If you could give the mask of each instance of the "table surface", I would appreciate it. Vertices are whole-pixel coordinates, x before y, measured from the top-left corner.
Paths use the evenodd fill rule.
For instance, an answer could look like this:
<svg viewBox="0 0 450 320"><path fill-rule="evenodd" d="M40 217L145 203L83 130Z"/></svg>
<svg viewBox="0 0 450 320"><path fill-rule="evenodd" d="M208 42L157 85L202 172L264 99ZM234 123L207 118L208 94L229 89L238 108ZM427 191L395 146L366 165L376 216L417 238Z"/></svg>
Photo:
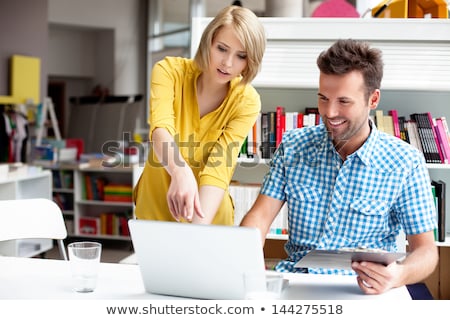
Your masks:
<svg viewBox="0 0 450 320"><path fill-rule="evenodd" d="M69 262L61 260L32 258L0 257L0 299L118 299L122 300L137 299L187 299L183 298L151 294L145 291L141 277L139 266L135 264L101 263L99 271L99 277L96 290L91 293L78 293L73 291L71 287L71 275ZM319 300L357 300L380 299L412 300L408 290L404 287L391 290L381 295L364 295L357 284L354 276L318 275L285 273L284 277L289 280L289 285L283 292L282 299Z"/></svg>

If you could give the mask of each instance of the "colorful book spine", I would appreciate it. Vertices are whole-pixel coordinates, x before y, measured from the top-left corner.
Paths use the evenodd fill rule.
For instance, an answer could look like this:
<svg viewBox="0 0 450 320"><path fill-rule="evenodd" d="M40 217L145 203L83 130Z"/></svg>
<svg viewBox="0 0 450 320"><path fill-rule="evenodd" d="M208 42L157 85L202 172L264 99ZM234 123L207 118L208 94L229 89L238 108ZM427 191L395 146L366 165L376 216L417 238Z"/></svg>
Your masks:
<svg viewBox="0 0 450 320"><path fill-rule="evenodd" d="M444 126L441 119L437 118L438 119L434 119L437 137L440 144L444 160L444 163L448 164L449 162L450 164L450 145L448 141Z"/></svg>
<svg viewBox="0 0 450 320"><path fill-rule="evenodd" d="M375 112L375 122L376 126L379 131L385 132L384 123L384 115L382 110L381 109L377 109Z"/></svg>
<svg viewBox="0 0 450 320"><path fill-rule="evenodd" d="M276 135L276 147L278 147L281 142L282 136L285 130L285 108L281 106L277 106L276 109L276 129L275 127Z"/></svg>
<svg viewBox="0 0 450 320"><path fill-rule="evenodd" d="M437 241L441 242L445 242L446 234L446 207L445 209L446 201L445 202L446 194L446 183L441 180L434 181L433 179L432 185L434 185L437 202Z"/></svg>
<svg viewBox="0 0 450 320"><path fill-rule="evenodd" d="M433 134L432 126L428 119L428 115L425 113L415 113L410 115L411 119L412 119L416 122L418 134L423 150L424 155L427 163L441 163L441 159L435 142Z"/></svg>
<svg viewBox="0 0 450 320"><path fill-rule="evenodd" d="M256 121L253 127L253 135L255 140L254 143L254 148L255 154L258 158L262 158L261 147L261 113L259 113L257 117Z"/></svg>
<svg viewBox="0 0 450 320"><path fill-rule="evenodd" d="M265 159L269 159L270 157L270 146L269 129L269 116L268 112L263 112L261 115L261 144L262 158Z"/></svg>
<svg viewBox="0 0 450 320"><path fill-rule="evenodd" d="M269 119L269 149L270 154L268 158L272 158L275 152L276 148L276 111L270 111L269 113L268 111Z"/></svg>
<svg viewBox="0 0 450 320"><path fill-rule="evenodd" d="M447 139L450 145L450 130L445 116L440 116L442 117L437 118L441 120L445 130L447 137Z"/></svg>
<svg viewBox="0 0 450 320"><path fill-rule="evenodd" d="M443 154L441 148L441 146L438 139L435 126L433 120L432 116L430 112L427 112L425 113L429 122L430 131L432 135L435 144L435 148L438 154L439 160L440 158L440 163L445 163L444 155Z"/></svg>
<svg viewBox="0 0 450 320"><path fill-rule="evenodd" d="M392 109L388 111L388 114L392 117L393 129L394 136L401 138L400 126L399 121L398 112L396 109Z"/></svg>
<svg viewBox="0 0 450 320"><path fill-rule="evenodd" d="M303 128L304 126L304 113L299 112L297 116L297 128Z"/></svg>

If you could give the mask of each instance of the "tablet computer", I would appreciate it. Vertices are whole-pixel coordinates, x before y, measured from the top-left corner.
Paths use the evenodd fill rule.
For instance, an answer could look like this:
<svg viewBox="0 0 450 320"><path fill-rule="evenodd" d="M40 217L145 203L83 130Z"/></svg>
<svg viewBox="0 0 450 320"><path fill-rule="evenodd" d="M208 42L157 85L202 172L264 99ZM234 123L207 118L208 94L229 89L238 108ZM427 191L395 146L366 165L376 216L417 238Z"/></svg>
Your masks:
<svg viewBox="0 0 450 320"><path fill-rule="evenodd" d="M379 263L384 265L388 265L394 262L402 259L406 256L406 252L389 252L378 250L354 248L356 249L323 250L312 250L299 261L295 265L296 268L319 268L342 269L351 269L351 264L353 260L358 262L365 261Z"/></svg>

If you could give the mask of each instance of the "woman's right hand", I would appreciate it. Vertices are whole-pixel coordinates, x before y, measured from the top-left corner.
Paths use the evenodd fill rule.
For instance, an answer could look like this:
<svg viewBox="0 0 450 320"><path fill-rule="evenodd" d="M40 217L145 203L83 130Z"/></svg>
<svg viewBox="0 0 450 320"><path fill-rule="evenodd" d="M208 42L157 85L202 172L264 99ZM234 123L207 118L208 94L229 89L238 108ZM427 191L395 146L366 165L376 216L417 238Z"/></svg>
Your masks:
<svg viewBox="0 0 450 320"><path fill-rule="evenodd" d="M181 218L191 222L194 215L195 214L202 218L204 217L201 207L197 183L193 173L189 166L185 165L174 170L171 175L171 182L167 194L167 198L169 209L175 220L180 221Z"/></svg>

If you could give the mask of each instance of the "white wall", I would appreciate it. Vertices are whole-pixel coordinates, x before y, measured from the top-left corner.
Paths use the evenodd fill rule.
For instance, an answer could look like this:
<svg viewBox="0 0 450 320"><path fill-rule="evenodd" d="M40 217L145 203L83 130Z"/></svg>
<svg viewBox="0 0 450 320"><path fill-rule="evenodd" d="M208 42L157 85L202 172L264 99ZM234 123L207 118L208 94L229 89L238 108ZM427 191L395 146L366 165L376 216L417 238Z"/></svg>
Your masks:
<svg viewBox="0 0 450 320"><path fill-rule="evenodd" d="M145 11L143 6L146 1L138 0L48 0L48 16L49 24L65 25L76 27L101 28L114 29L114 75L112 92L116 95L128 95L137 94L145 92L145 45L146 41L145 28ZM62 66L52 65L52 59L49 60L49 70L58 75L58 69ZM84 67L92 63L89 61L79 63ZM65 48L59 48L61 54L64 53ZM91 41L88 39L82 39L82 41ZM77 60L72 63L77 64Z"/></svg>
<svg viewBox="0 0 450 320"><path fill-rule="evenodd" d="M49 27L49 44L48 57L50 61L48 71L49 75L54 76L85 77L91 78L95 77L95 65L94 61L95 35L94 33L82 32L73 28L57 27Z"/></svg>

